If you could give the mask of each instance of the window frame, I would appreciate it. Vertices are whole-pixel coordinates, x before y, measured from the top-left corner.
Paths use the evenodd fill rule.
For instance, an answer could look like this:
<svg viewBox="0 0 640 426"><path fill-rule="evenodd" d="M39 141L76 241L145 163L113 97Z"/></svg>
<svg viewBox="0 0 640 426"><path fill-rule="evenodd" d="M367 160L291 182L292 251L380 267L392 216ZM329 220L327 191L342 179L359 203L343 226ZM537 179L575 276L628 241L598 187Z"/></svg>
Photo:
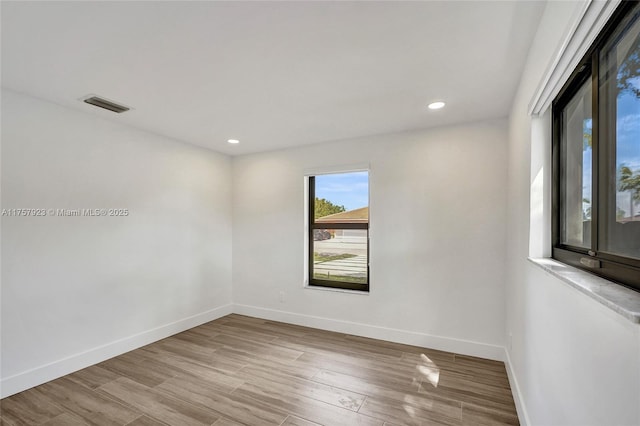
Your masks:
<svg viewBox="0 0 640 426"><path fill-rule="evenodd" d="M552 255L554 259L610 280L636 291L640 292L640 260L611 253L599 251L600 236L605 225L604 220L607 208L606 204L610 189L607 181L611 172L608 169L608 155L600 138L602 126L612 125L600 119L600 94L599 77L600 53L610 40L619 36L624 31L627 20L636 6L637 2L622 2L570 76L552 103L552 233ZM561 230L562 212L560 208L563 192L561 147L562 143L562 115L565 108L587 81L591 82L592 96L592 177L591 216L591 245L589 249L561 243Z"/></svg>
<svg viewBox="0 0 640 426"><path fill-rule="evenodd" d="M343 174L355 172L356 171L345 171L343 172L319 173L307 176L308 182L308 227L307 238L308 242L307 259L307 285L311 287L330 288L342 290L348 290L359 291L365 293L369 293L370 283L370 216L366 223L328 223L317 224L315 218L315 177L319 175L328 174ZM314 229L363 229L367 231L367 276L366 283L359 283L335 280L323 280L314 278ZM369 170L366 171L369 177Z"/></svg>

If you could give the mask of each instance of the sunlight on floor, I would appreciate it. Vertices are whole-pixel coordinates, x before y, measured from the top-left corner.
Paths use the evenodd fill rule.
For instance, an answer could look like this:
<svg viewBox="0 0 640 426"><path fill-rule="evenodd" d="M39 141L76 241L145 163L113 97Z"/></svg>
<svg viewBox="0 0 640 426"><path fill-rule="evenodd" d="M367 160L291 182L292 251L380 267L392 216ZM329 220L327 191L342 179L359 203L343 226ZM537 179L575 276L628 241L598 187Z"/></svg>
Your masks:
<svg viewBox="0 0 640 426"><path fill-rule="evenodd" d="M423 383L425 379L434 387L437 387L439 382L440 368L428 357L424 354L421 354L421 358L425 365L417 365L416 368L423 377Z"/></svg>
<svg viewBox="0 0 640 426"><path fill-rule="evenodd" d="M403 408L407 414L413 418L417 417L416 416L415 408L407 404L403 404Z"/></svg>
<svg viewBox="0 0 640 426"><path fill-rule="evenodd" d="M405 404L403 406L407 406L408 403L413 407L418 407L425 410L434 410L434 401L430 398L426 396L419 396L419 397L412 395L405 395L404 400Z"/></svg>

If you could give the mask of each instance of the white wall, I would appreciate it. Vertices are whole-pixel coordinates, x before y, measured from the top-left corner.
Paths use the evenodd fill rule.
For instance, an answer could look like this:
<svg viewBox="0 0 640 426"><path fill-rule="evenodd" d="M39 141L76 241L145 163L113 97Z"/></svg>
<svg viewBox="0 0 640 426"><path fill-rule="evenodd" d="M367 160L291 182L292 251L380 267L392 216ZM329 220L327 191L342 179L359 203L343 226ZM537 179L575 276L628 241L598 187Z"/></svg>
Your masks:
<svg viewBox="0 0 640 426"><path fill-rule="evenodd" d="M240 157L234 159L11 92L2 91L2 208L128 208L129 217L86 217L2 218L2 342L2 397L232 311L231 272L236 312L500 359L504 342L523 424L539 425L640 425L640 328L526 261L530 251L543 252L549 237L538 223L530 236L530 217L545 213L530 203L531 189L547 191L548 170L537 170L547 152L548 136L532 138L532 121L526 109L579 4L575 2L548 2L508 123L497 121L402 134L380 136ZM371 294L361 295L303 288L304 169L368 162L371 168ZM536 123L536 129L548 129L548 123ZM532 152L537 167L531 170Z"/></svg>
<svg viewBox="0 0 640 426"><path fill-rule="evenodd" d="M420 132L386 135L233 158L233 256L234 300L237 311L258 316L495 358L503 357L505 244L506 196L506 121L500 120ZM303 288L304 248L304 170L356 163L370 163L371 291L367 296ZM279 292L285 292L285 302L279 302Z"/></svg>
<svg viewBox="0 0 640 426"><path fill-rule="evenodd" d="M231 312L231 165L228 157L9 91L2 90L2 208L13 208L126 208L131 213L126 217L2 217L2 396L10 394Z"/></svg>
<svg viewBox="0 0 640 426"><path fill-rule="evenodd" d="M541 207L539 191L543 188L548 194L541 201L548 200L549 181L548 160L540 162L540 157L549 154L550 132L538 129L549 129L549 113L542 116L532 129L532 120L527 113L528 105L552 58L565 34L577 8L582 6L577 2L548 2L511 112L509 127L509 189L506 341L512 333L512 346L507 344L509 364L514 381L512 385L520 402L519 410L522 424L542 425L640 425L640 327L586 296L527 261L530 248L536 256L549 249L541 241L548 241L548 231L539 226L548 206ZM533 232L529 236L531 215ZM544 184L540 183L541 176L548 180ZM532 151L535 168L531 169ZM532 189L534 202L529 203Z"/></svg>

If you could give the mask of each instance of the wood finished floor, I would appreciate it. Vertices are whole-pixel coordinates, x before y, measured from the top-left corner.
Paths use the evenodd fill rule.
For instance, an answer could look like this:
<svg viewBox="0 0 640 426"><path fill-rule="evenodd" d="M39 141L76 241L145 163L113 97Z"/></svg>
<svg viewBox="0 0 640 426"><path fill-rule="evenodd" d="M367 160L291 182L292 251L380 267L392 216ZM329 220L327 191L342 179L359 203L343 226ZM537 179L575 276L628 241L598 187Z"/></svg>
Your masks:
<svg viewBox="0 0 640 426"><path fill-rule="evenodd" d="M340 425L517 425L518 421L505 369L503 363L449 353L264 320L233 314L103 362L0 401L2 425L119 425L142 426L173 425L179 426L202 425L228 426L243 425L331 426Z"/></svg>

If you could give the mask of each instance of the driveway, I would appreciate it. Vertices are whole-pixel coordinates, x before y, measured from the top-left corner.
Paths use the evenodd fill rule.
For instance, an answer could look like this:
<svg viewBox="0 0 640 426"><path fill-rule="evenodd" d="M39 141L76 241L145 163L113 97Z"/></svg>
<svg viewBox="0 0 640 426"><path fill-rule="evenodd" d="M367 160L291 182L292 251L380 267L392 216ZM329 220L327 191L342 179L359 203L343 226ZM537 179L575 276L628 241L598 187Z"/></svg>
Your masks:
<svg viewBox="0 0 640 426"><path fill-rule="evenodd" d="M323 278L322 275L335 278L338 277L343 277L362 278L366 279L367 275L367 255L357 255L351 258L327 261L319 261L314 263L314 276L319 275L317 278Z"/></svg>

